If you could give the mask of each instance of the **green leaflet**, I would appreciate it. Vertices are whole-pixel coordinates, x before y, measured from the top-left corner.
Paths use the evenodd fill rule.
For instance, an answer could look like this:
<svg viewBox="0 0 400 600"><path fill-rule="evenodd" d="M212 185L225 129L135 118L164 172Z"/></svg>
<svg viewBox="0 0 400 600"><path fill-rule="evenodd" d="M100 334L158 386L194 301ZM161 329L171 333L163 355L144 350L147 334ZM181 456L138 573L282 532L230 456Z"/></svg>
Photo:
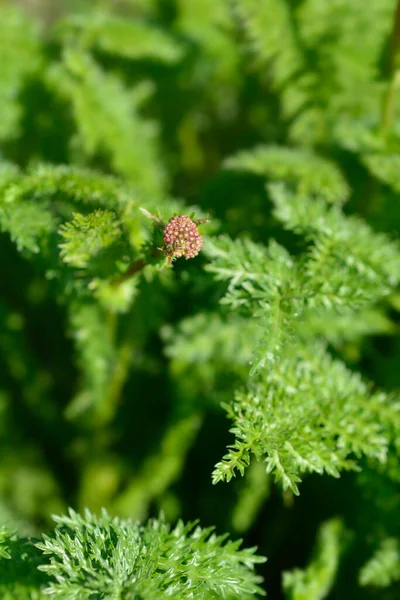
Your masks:
<svg viewBox="0 0 400 600"><path fill-rule="evenodd" d="M89 16L69 17L59 24L58 29L62 37L67 40L78 38L80 43L87 48L93 48L109 54L132 60L153 60L168 64L173 64L180 60L183 54L182 49L175 39L161 30L143 21L123 19L105 12L94 12Z"/></svg>

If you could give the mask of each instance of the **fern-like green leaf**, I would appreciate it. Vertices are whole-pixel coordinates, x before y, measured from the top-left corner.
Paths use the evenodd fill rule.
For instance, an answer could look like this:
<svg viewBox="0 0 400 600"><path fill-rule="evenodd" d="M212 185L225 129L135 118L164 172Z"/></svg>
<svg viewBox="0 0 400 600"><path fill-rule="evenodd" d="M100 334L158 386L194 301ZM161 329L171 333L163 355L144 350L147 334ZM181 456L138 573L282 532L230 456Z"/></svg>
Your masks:
<svg viewBox="0 0 400 600"><path fill-rule="evenodd" d="M98 210L88 215L83 215L78 213L74 213L73 220L62 225L59 231L60 235L65 241L60 245L62 258L66 263L78 268L85 268L91 258L96 256L98 253L117 241L121 235L121 229L115 215L111 211Z"/></svg>
<svg viewBox="0 0 400 600"><path fill-rule="evenodd" d="M223 480L229 481L237 470L243 475L253 453L257 460L264 460L268 471L287 489L291 489L294 494L299 493L297 484L305 472L327 473L338 478L341 470L358 469L355 459L365 455L384 462L392 436L392 425L397 422L398 405L382 393L372 393L358 375L352 373L339 361L333 360L322 347L310 344L304 347L298 345L290 351L286 350L285 355L273 369L259 377L259 381L250 385L248 391L237 392L234 403L225 407L234 424L232 432L235 436L235 441L228 453L216 467L213 476L214 483Z"/></svg>
<svg viewBox="0 0 400 600"><path fill-rule="evenodd" d="M322 199L313 199L292 194L282 184L272 184L269 188L275 207L275 214L287 228L306 235L313 243L310 252L310 257L306 269L309 279L309 289L315 289L315 302L321 301L328 306L332 303L338 306L368 303L385 295L398 280L400 261L400 248L398 243L384 234L375 232L359 218L345 216L339 207L328 207ZM311 306L314 303L310 297Z"/></svg>
<svg viewBox="0 0 400 600"><path fill-rule="evenodd" d="M151 520L145 526L109 517L105 511L98 517L86 510L83 517L71 510L68 516L56 517L57 527L53 536L44 536L44 541L36 545L49 558L50 564L41 567L53 580L46 591L54 597L66 600L88 600L94 596L133 600L139 597L145 600L172 598L182 600L189 597L198 600L208 600L226 597L232 599L249 600L264 592L259 586L260 578L254 572L254 565L265 560L255 555L254 550L239 550L240 542L227 541L225 536L214 535L212 528L202 529L194 524L184 525L181 521L172 529L162 520Z"/></svg>
<svg viewBox="0 0 400 600"><path fill-rule="evenodd" d="M232 309L248 311L257 318L260 325L259 345L255 354L252 372L256 372L268 363L274 363L279 356L285 343L291 338L292 328L292 320L297 318L298 303L286 301L295 296L298 283L295 265L286 249L272 241L268 249L244 239L235 241L226 236L222 236L207 244L205 251L213 261L205 268L215 274L215 279L229 282L227 291L222 301Z"/></svg>
<svg viewBox="0 0 400 600"><path fill-rule="evenodd" d="M241 152L225 161L225 168L243 171L266 177L270 181L282 181L294 188L298 194L308 196L317 195L334 204L342 204L349 197L349 186L337 167L331 162L309 151L276 146L260 146L248 151Z"/></svg>
<svg viewBox="0 0 400 600"><path fill-rule="evenodd" d="M53 66L48 76L48 81L53 90L67 101L72 104L74 116L83 152L90 158L98 155L107 157L116 173L123 175L139 189L149 194L161 195L166 181L164 170L161 164L158 150L157 129L154 123L144 120L139 113L139 109L152 90L145 82L133 89L128 89L118 77L103 70L89 55L77 50L70 48L65 51L63 63Z"/></svg>

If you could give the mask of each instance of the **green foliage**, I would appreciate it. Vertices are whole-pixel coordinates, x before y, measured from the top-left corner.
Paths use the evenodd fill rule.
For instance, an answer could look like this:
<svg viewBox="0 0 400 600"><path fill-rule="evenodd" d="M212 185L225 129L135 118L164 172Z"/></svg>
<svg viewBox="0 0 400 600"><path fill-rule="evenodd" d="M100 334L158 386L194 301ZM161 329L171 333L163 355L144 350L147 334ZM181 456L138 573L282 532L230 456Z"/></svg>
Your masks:
<svg viewBox="0 0 400 600"><path fill-rule="evenodd" d="M222 479L230 480L237 469L242 475L250 460L250 452L258 459L264 458L267 471L274 474L276 480L281 481L284 488L298 494L298 484L302 473L313 472L321 474L326 472L337 478L341 470L356 469L358 464L352 459L366 455L384 462L391 439L391 425L396 420L398 405L381 393L371 394L361 378L347 370L341 362L332 360L322 347L309 345L309 347L298 346L293 350L259 382L251 384L248 392L237 392L234 403L227 407L228 415L234 422L233 432L236 439L223 461L217 465L213 475L215 483ZM379 422L385 413L384 422Z"/></svg>
<svg viewBox="0 0 400 600"><path fill-rule="evenodd" d="M247 531L256 519L266 499L269 495L271 490L271 481L269 476L266 472L265 466L260 462L253 462L248 471L245 480L245 484L241 490L232 515L232 525L235 531L242 532Z"/></svg>
<svg viewBox="0 0 400 600"><path fill-rule="evenodd" d="M70 42L74 41L86 48L91 48L112 55L134 60L145 59L155 60L172 64L178 61L182 55L182 51L178 43L169 35L145 22L124 19L115 15L99 12L88 15L67 18L59 27L61 36Z"/></svg>
<svg viewBox="0 0 400 600"><path fill-rule="evenodd" d="M56 517L57 527L53 536L46 536L37 546L49 558L50 564L40 568L57 581L48 585L47 592L57 598L69 599L98 597L129 598L180 598L191 597L200 599L225 597L234 598L253 598L262 591L259 587L259 577L253 573L254 564L265 561L254 554L254 549L239 550L240 542L227 541L226 536L215 536L212 528L202 529L195 523L184 525L181 521L172 529L162 520L152 520L143 526L109 517L105 511L100 518L86 511L84 518L70 509L69 516Z"/></svg>
<svg viewBox="0 0 400 600"><path fill-rule="evenodd" d="M9 533L3 525L0 531L0 558L5 559L3 558L9 559L10 557L9 551L9 547L7 544L7 542L9 538Z"/></svg>
<svg viewBox="0 0 400 600"><path fill-rule="evenodd" d="M67 410L67 415L71 417L88 407L95 407L101 405L104 401L112 374L113 365L116 359L116 350L109 331L104 325L104 312L97 304L85 304L74 307L70 315L71 333L75 341L78 358L83 376L81 384L81 389L73 399Z"/></svg>
<svg viewBox="0 0 400 600"><path fill-rule="evenodd" d="M202 364L214 363L218 360L222 362L224 366L234 363L238 365L247 365L250 357L251 344L254 336L254 329L246 319L240 319L223 320L220 315L212 313L202 313L181 321L177 331L165 328L163 333L165 340L169 342L166 351L168 356L172 359L179 359L193 368ZM239 326L242 331L242 338L238 339L236 333ZM195 338L197 343L192 344ZM248 340L244 337L248 334Z"/></svg>
<svg viewBox="0 0 400 600"><path fill-rule="evenodd" d="M147 513L150 503L160 499L168 489L178 478L182 470L186 456L200 427L201 419L197 414L172 425L166 433L161 443L160 451L153 456L148 457L140 471L130 484L116 500L113 508L118 514L128 515L132 518L141 519Z"/></svg>
<svg viewBox="0 0 400 600"><path fill-rule="evenodd" d="M261 5L255 0L234 0L259 69L269 66L273 86L280 94L283 116L289 123L289 137L303 146L326 142L346 118L369 118L380 109L381 90L377 80L377 59L382 51L389 32L395 4L394 0L384 0L372 3L367 11L363 11L363 3L359 0L349 3L345 0L337 0L327 3L316 0L306 0L293 5L277 0L271 0ZM374 36L365 37L365 28L374 25Z"/></svg>
<svg viewBox="0 0 400 600"><path fill-rule="evenodd" d="M261 146L250 151L243 152L226 160L225 168L247 171L267 178L273 181L284 181L289 185L293 185L297 193L301 196L312 196L316 195L322 197L333 204L342 204L347 200L349 193L348 184L334 163L328 161L310 152L304 150L300 151L282 147L265 147Z"/></svg>
<svg viewBox="0 0 400 600"><path fill-rule="evenodd" d="M376 551L374 555L363 567L360 573L360 581L361 585L366 586L387 587L392 583L400 579L400 558L398 540L393 538L388 538L383 540L380 546Z"/></svg>
<svg viewBox="0 0 400 600"><path fill-rule="evenodd" d="M328 597L333 585L338 568L339 560L342 548L343 536L343 525L338 519L333 519L321 525L318 535L317 543L314 552L314 557L305 570L296 569L289 572L285 572L283 576L283 583L287 598L291 600L322 600Z"/></svg>
<svg viewBox="0 0 400 600"><path fill-rule="evenodd" d="M38 241L54 227L54 219L45 205L35 204L31 204L27 206L17 202L10 205L5 204L1 209L1 224L2 230L8 232L13 242L15 242L19 250L27 250L35 253L39 252L39 246Z"/></svg>
<svg viewBox="0 0 400 600"><path fill-rule="evenodd" d="M372 455L383 461L391 439L388 429L385 437L376 427L379 417L374 408L384 403L392 414L385 426L395 419L398 405L380 394L371 396L362 382L347 372L342 364L330 360L323 349L316 345L304 346L297 333L298 321L304 320L303 335L307 334L307 313L323 310L323 319L327 318L329 311L354 310L367 306L388 293L397 281L400 254L397 244L382 234L376 234L364 223L354 217L346 217L338 206L329 207L321 197L311 198L300 192L291 192L280 183L268 186L275 206L275 215L290 229L305 236L308 243L307 251L295 262L282 247L271 241L268 250L247 240L232 241L225 236L208 244L207 251L213 262L207 267L220 280L230 282L222 302L258 320L265 333L260 335L252 370L259 380L249 383L249 392L238 393L233 404L226 407L234 425L235 442L214 473L214 481L230 480L236 470L243 474L252 453L259 459L264 456L267 468L287 488L298 494L297 483L302 472L327 472L337 477L342 469L355 468L350 456ZM254 157L249 153L238 158L231 165L264 174L268 155L257 150ZM298 154L293 176L304 185L307 179ZM289 175L277 161L270 166L272 176ZM326 397L328 404L324 410L324 394L330 389Z"/></svg>
<svg viewBox="0 0 400 600"><path fill-rule="evenodd" d="M206 251L214 260L208 267L211 272L215 273L218 280L229 280L229 285L223 301L231 307L242 310L248 305L252 315L261 317L265 328L268 332L259 343L256 354L256 360L252 372L264 367L267 361L273 362L290 334L290 319L286 311L281 309L281 301L292 295L296 285L293 274L295 270L294 263L285 249L273 241L267 249L248 240L234 241L225 236L208 243Z"/></svg>
<svg viewBox="0 0 400 600"><path fill-rule="evenodd" d="M115 216L112 212L99 209L88 215L73 213L73 220L66 223L60 228L59 232L61 236L65 241L60 245L61 251L61 256L65 263L70 264L77 268L85 268L90 260L95 257L103 250L116 242L121 235L121 231Z"/></svg>
<svg viewBox="0 0 400 600"><path fill-rule="evenodd" d="M7 543L7 553L0 552L0 589L1 597L5 600L12 600L16 598L20 600L41 600L45 597L42 591L45 578L38 570L41 560L40 553L34 546L33 541L27 539L19 538L18 536L3 529L1 534L2 544Z"/></svg>
<svg viewBox="0 0 400 600"><path fill-rule="evenodd" d="M235 70L239 65L239 56L231 35L233 24L229 3L216 3L211 0L194 0L189 4L183 0L177 0L177 18L176 29L191 41L201 46L204 55L200 57L198 67L195 71L195 78L200 81L210 77L213 82L227 86L235 82L236 76ZM234 98L223 98L222 90L209 90L225 108L231 108Z"/></svg>
<svg viewBox="0 0 400 600"><path fill-rule="evenodd" d="M393 188L397 193L399 190L399 181L397 175L400 162L400 155L392 153L387 155L379 153L374 153L366 153L363 157L363 162L372 174L379 180Z"/></svg>
<svg viewBox="0 0 400 600"><path fill-rule="evenodd" d="M62 204L69 201L74 205L92 205L113 208L117 205L125 205L129 200L129 188L122 185L119 179L74 166L63 165L59 166L42 164L32 168L23 175L8 167L3 176L5 189L5 202L10 203L16 201L22 202L46 200Z"/></svg>
<svg viewBox="0 0 400 600"><path fill-rule="evenodd" d="M399 109L400 3L396 0L264 0L104 0L98 1L0 0L0 278L0 597L21 599L66 598L252 598L267 591L273 598L358 600L377 591L381 600L398 598L400 387L400 311ZM164 228L177 215L190 217L205 242L199 257L168 263ZM208 525L245 536L245 547L257 546L269 559L266 567L252 552L213 534ZM67 505L86 514L60 517L53 532L50 514L65 514ZM292 565L305 565L316 530L319 536L312 561L300 570ZM199 519L206 526L183 525Z"/></svg>
<svg viewBox="0 0 400 600"><path fill-rule="evenodd" d="M76 151L81 151L85 157L92 158L106 154L109 159L115 172L124 175L139 188L148 193L162 194L165 176L159 161L156 143L157 132L154 124L140 118L139 110L151 92L151 86L144 82L130 90L116 75L104 72L89 54L72 46L65 49L62 62L53 66L48 74L48 85L68 103L73 106L73 116L76 123L78 147Z"/></svg>
<svg viewBox="0 0 400 600"><path fill-rule="evenodd" d="M271 191L275 205L275 214L284 223L286 227L304 235L313 241L314 245L311 249L309 263L305 270L318 292L315 296L315 303L343 305L347 303L369 303L388 292L397 282L399 251L399 245L383 234L374 233L368 225L356 217L345 217L340 209L335 207L327 208L324 202L319 199L311 201L301 196L295 198L282 187L274 186Z"/></svg>
<svg viewBox="0 0 400 600"><path fill-rule="evenodd" d="M259 597L263 592L259 585L261 578L254 573L254 566L266 560L255 554L255 549L240 549L240 541L235 542L227 539L227 535L217 536L211 528L202 529L196 522L185 525L181 520L172 529L163 518L150 520L145 525L110 517L104 509L100 517L86 510L83 517L70 508L68 516L54 517L57 525L52 535L44 535L42 541L24 539L1 528L0 590L4 599L39 600L51 596L64 599L97 598L182 598L189 596L198 599L226 597L230 599Z"/></svg>
<svg viewBox="0 0 400 600"><path fill-rule="evenodd" d="M24 85L35 72L40 68L41 60L41 54L36 23L32 22L17 6L7 5L1 8L0 37L1 41L0 56L0 110L2 117L0 128L0 140L5 140L11 137L17 137L22 116L22 106L14 100L21 94Z"/></svg>

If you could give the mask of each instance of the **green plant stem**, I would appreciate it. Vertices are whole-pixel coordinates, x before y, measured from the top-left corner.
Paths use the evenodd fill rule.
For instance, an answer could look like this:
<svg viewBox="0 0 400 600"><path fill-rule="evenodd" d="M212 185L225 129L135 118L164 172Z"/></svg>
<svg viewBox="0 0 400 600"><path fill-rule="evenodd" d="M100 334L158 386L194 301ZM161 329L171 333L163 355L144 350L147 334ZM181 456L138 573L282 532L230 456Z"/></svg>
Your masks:
<svg viewBox="0 0 400 600"><path fill-rule="evenodd" d="M144 258L139 259L130 265L126 271L118 278L114 281L114 285L116 286L120 285L129 279L135 274L140 271L146 266L147 262Z"/></svg>
<svg viewBox="0 0 400 600"><path fill-rule="evenodd" d="M126 342L119 348L116 362L112 376L107 389L103 403L98 414L98 425L105 426L111 422L115 415L124 385L129 374L129 370L133 349L133 344L129 342Z"/></svg>
<svg viewBox="0 0 400 600"><path fill-rule="evenodd" d="M113 418L116 410L123 387L129 373L129 367L133 348L133 344L129 342L125 342L118 348L116 360L113 372L107 388L104 395L104 399L99 408L97 415L97 425L103 426L110 422ZM117 342L118 316L116 313L110 311L108 314L108 324L110 336L114 346Z"/></svg>
<svg viewBox="0 0 400 600"><path fill-rule="evenodd" d="M124 273L113 282L113 285L117 286L123 284L128 280L134 275L144 269L146 265L150 264L150 261L145 258L141 258L132 263ZM163 252L161 249L155 248L150 255L151 258L157 258L162 256Z"/></svg>
<svg viewBox="0 0 400 600"><path fill-rule="evenodd" d="M105 394L104 399L96 417L97 426L102 430L114 417L124 385L129 374L129 369L133 348L133 343L127 342L122 344L118 350L117 358L112 376ZM161 249L156 248L151 251L150 256L141 258L132 263L125 272L112 283L116 286L120 285L142 270L148 264L150 264L151 259L160 257L164 254ZM118 321L117 315L110 312L108 316L108 324L111 338L115 344Z"/></svg>

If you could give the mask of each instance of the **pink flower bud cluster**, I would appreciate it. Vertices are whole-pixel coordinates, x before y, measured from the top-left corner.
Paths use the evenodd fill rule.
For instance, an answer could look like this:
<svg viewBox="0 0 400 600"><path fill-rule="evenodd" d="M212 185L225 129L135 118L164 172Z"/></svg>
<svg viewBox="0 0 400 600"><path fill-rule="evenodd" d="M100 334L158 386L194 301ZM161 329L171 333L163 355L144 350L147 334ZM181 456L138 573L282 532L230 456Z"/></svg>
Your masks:
<svg viewBox="0 0 400 600"><path fill-rule="evenodd" d="M168 262L183 256L187 259L195 257L200 251L203 245L203 240L198 231L196 224L187 216L176 216L169 221L163 232L165 246L165 250Z"/></svg>

